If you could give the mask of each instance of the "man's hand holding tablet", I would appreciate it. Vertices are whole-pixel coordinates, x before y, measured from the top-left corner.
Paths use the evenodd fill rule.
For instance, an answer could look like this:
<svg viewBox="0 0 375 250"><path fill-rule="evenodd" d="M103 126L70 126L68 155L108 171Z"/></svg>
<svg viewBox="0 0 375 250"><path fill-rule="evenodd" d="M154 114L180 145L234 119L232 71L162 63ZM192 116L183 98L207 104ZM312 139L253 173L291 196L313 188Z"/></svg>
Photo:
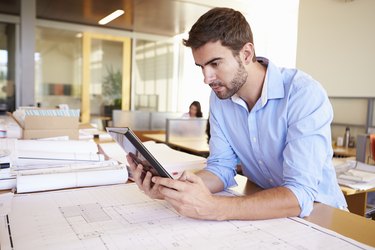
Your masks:
<svg viewBox="0 0 375 250"><path fill-rule="evenodd" d="M157 176L174 179L171 176L162 166L148 150L147 150L139 139L130 128L112 128L108 127L107 131L111 136L124 150L127 154L127 159L129 166L130 173L130 177L138 186L142 190L149 196L152 198L163 199L162 195L159 193L158 189L159 185L155 185L151 180L152 176Z"/></svg>
<svg viewBox="0 0 375 250"><path fill-rule="evenodd" d="M164 199L175 208L177 212L188 217L199 218L209 218L212 211L216 209L214 201L214 197L202 179L201 174L207 177L213 175L203 170L199 176L189 172L184 172L178 180L174 180L171 176L160 164L148 150L144 146L134 133L128 128L107 128L107 131L118 144L124 149L127 154L127 160L129 165L130 175L137 185L145 194L154 199Z"/></svg>

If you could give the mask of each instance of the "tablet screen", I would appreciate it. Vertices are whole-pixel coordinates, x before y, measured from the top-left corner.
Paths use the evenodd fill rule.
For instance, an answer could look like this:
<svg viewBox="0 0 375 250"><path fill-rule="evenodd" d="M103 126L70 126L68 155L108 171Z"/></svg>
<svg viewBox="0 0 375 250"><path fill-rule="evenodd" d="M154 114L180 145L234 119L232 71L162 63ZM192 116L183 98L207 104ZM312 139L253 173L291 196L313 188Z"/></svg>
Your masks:
<svg viewBox="0 0 375 250"><path fill-rule="evenodd" d="M148 170L154 176L158 176L172 178L170 175L161 165L148 150L147 150L139 139L130 128L112 128L108 127L107 131L110 135L124 150L133 160L137 164L143 164L143 176L140 177L143 179Z"/></svg>

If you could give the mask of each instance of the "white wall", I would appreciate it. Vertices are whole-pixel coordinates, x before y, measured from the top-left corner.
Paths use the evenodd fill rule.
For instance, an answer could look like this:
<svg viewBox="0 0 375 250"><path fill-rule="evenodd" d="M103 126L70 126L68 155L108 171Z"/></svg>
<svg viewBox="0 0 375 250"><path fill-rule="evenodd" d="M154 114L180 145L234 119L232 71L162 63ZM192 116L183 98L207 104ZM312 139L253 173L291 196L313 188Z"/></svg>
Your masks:
<svg viewBox="0 0 375 250"><path fill-rule="evenodd" d="M330 96L375 96L375 0L300 0L297 52L297 67L305 71L321 82Z"/></svg>
<svg viewBox="0 0 375 250"><path fill-rule="evenodd" d="M215 5L235 8L237 10L241 11L249 23L253 32L256 55L266 57L273 61L276 65L286 67L295 67L296 55L297 32L298 10L299 0L289 0L285 1L275 0L257 0L235 1L214 1ZM190 48L182 48L180 55L180 66L178 92L177 111L183 112L187 112L191 102L195 100L201 101L202 111L207 118L209 107L209 95L211 90L209 86L204 84L201 69L195 65ZM175 38L180 45L182 37L187 38L187 34Z"/></svg>
<svg viewBox="0 0 375 250"><path fill-rule="evenodd" d="M203 75L201 69L195 65L194 59L192 55L191 49L180 45L181 52L180 55L180 72L178 82L178 86L177 93L178 91L177 110L179 112L188 112L190 104L194 101L199 101L201 105L203 116L207 118L209 111L209 97L211 89L208 85L204 83ZM178 41L181 43L181 40Z"/></svg>

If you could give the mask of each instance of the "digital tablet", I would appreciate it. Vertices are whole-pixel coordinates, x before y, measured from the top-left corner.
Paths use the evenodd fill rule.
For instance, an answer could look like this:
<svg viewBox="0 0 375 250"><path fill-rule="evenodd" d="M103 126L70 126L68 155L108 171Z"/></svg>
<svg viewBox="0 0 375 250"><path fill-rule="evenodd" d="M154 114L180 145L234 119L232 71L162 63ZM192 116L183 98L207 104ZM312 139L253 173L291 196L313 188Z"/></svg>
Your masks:
<svg viewBox="0 0 375 250"><path fill-rule="evenodd" d="M148 170L154 176L159 176L163 177L172 178L171 176L161 165L149 151L145 147L139 139L130 128L126 127L125 128L113 127L107 127L106 130L110 135L124 150L137 164L143 164L143 175L140 177L143 179Z"/></svg>

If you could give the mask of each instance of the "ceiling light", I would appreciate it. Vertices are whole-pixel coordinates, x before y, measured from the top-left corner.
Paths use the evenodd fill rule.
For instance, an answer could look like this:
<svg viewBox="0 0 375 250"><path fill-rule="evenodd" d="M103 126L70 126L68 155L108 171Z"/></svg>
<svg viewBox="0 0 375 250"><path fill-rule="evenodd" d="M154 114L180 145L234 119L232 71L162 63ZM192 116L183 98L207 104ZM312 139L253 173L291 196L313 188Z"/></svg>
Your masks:
<svg viewBox="0 0 375 250"><path fill-rule="evenodd" d="M117 10L105 17L98 22L100 25L104 25L110 22L120 16L124 14L124 10L119 10L121 9Z"/></svg>

